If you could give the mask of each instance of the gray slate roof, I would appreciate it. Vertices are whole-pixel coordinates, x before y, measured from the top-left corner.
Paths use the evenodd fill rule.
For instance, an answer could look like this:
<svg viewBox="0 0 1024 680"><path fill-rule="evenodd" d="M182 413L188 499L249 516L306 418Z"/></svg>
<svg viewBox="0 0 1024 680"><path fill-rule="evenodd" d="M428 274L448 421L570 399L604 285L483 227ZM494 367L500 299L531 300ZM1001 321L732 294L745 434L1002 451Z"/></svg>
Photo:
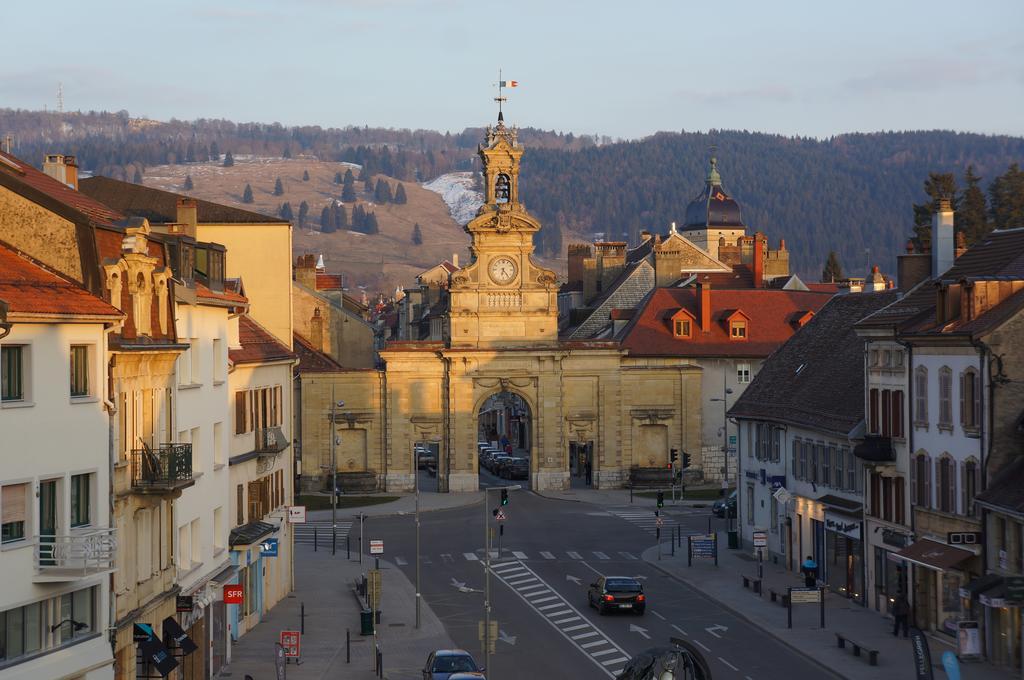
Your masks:
<svg viewBox="0 0 1024 680"><path fill-rule="evenodd" d="M729 411L732 417L780 422L846 436L864 417L864 376L863 341L854 330L854 323L897 300L896 290L876 293L859 293L835 296L808 323L767 359L756 377Z"/></svg>

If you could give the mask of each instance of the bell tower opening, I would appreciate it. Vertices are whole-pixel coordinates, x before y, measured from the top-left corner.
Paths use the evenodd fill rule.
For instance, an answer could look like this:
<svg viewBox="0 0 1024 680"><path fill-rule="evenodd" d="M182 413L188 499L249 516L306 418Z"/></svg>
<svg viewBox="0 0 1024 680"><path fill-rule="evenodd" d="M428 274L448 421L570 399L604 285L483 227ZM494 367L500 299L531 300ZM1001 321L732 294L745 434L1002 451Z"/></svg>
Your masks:
<svg viewBox="0 0 1024 680"><path fill-rule="evenodd" d="M495 202L499 204L505 204L510 201L511 193L511 182L509 176L504 173L498 173L495 183Z"/></svg>

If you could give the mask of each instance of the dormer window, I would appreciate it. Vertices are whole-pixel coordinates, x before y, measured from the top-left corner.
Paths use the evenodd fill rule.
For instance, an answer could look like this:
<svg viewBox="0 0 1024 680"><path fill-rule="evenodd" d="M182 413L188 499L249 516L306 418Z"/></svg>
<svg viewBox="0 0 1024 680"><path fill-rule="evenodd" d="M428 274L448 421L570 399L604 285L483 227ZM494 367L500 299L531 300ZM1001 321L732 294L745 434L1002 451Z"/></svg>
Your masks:
<svg viewBox="0 0 1024 680"><path fill-rule="evenodd" d="M745 340L747 337L747 324L745 320L734 320L730 322L730 337L734 340Z"/></svg>
<svg viewBox="0 0 1024 680"><path fill-rule="evenodd" d="M673 337L680 339L689 339L693 337L693 330L696 320L689 312L684 309L679 309L670 319L670 323L673 334Z"/></svg>

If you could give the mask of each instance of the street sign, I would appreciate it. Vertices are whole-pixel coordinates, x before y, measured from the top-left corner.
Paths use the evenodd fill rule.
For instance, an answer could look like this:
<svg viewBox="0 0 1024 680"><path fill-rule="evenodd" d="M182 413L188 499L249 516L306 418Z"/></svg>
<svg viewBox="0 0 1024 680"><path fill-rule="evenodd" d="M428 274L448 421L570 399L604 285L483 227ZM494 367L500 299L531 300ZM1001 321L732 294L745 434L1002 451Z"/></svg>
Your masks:
<svg viewBox="0 0 1024 680"><path fill-rule="evenodd" d="M244 600L244 587L240 584L227 584L223 586L223 601L227 604L242 604Z"/></svg>
<svg viewBox="0 0 1024 680"><path fill-rule="evenodd" d="M380 555L384 553L384 543L382 539L372 539L369 541L370 547L370 555Z"/></svg>
<svg viewBox="0 0 1024 680"><path fill-rule="evenodd" d="M664 522L663 518L659 516L659 517L656 518L656 526L658 527L662 527L664 523Z"/></svg>
<svg viewBox="0 0 1024 680"><path fill-rule="evenodd" d="M817 588L791 588L790 599L791 604L806 604L819 603L821 599L821 591Z"/></svg>
<svg viewBox="0 0 1024 680"><path fill-rule="evenodd" d="M488 652L495 653L496 642L499 637L499 626L498 621L494 620L490 621L488 640ZM485 632L484 621L478 621L478 638L482 643L485 639L484 630Z"/></svg>
<svg viewBox="0 0 1024 680"><path fill-rule="evenodd" d="M306 523L306 506L288 506L288 523Z"/></svg>
<svg viewBox="0 0 1024 680"><path fill-rule="evenodd" d="M284 651L284 656L288 658L300 658L301 635L300 631L280 631L280 644Z"/></svg>
<svg viewBox="0 0 1024 680"><path fill-rule="evenodd" d="M279 554L279 540L276 538L267 538L262 541L260 545L260 554L264 557L277 557Z"/></svg>
<svg viewBox="0 0 1024 680"><path fill-rule="evenodd" d="M145 623L135 623L133 626L133 642L144 642L155 636L155 634L151 624Z"/></svg>
<svg viewBox="0 0 1024 680"><path fill-rule="evenodd" d="M756 548L762 548L767 547L768 543L768 536L766 531L758 531L753 531L753 546Z"/></svg>
<svg viewBox="0 0 1024 680"><path fill-rule="evenodd" d="M192 613L194 606L194 598L190 595L178 595L176 598L176 613Z"/></svg>
<svg viewBox="0 0 1024 680"><path fill-rule="evenodd" d="M495 520L499 522L506 521L507 517L503 509L498 509L495 515Z"/></svg>

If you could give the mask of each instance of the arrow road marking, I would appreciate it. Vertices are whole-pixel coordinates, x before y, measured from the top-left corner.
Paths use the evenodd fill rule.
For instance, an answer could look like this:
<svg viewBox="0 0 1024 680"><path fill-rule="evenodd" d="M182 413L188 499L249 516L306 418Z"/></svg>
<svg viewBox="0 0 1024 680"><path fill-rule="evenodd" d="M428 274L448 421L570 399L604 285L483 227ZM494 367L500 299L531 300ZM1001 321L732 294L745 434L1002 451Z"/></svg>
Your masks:
<svg viewBox="0 0 1024 680"><path fill-rule="evenodd" d="M707 632L715 637L720 639L721 637L718 632L726 632L729 628L719 624L713 625L715 626L705 628L706 632Z"/></svg>
<svg viewBox="0 0 1024 680"><path fill-rule="evenodd" d="M499 630L499 640L507 643L513 646L516 644L517 636L510 636L505 630Z"/></svg>
<svg viewBox="0 0 1024 680"><path fill-rule="evenodd" d="M451 577L451 585L456 588L459 589L466 587L466 583L458 581L455 577Z"/></svg>
<svg viewBox="0 0 1024 680"><path fill-rule="evenodd" d="M641 627L634 624L630 624L629 628L629 632L633 632L638 633L646 639L650 640L651 639L647 632L647 629Z"/></svg>
<svg viewBox="0 0 1024 680"><path fill-rule="evenodd" d="M566 580L574 582L577 585L581 585L581 579L572 575L566 575Z"/></svg>
<svg viewBox="0 0 1024 680"><path fill-rule="evenodd" d="M476 589L467 586L465 582L459 581L452 576L450 585L451 585L455 588L461 592L466 593L483 592L480 590Z"/></svg>

